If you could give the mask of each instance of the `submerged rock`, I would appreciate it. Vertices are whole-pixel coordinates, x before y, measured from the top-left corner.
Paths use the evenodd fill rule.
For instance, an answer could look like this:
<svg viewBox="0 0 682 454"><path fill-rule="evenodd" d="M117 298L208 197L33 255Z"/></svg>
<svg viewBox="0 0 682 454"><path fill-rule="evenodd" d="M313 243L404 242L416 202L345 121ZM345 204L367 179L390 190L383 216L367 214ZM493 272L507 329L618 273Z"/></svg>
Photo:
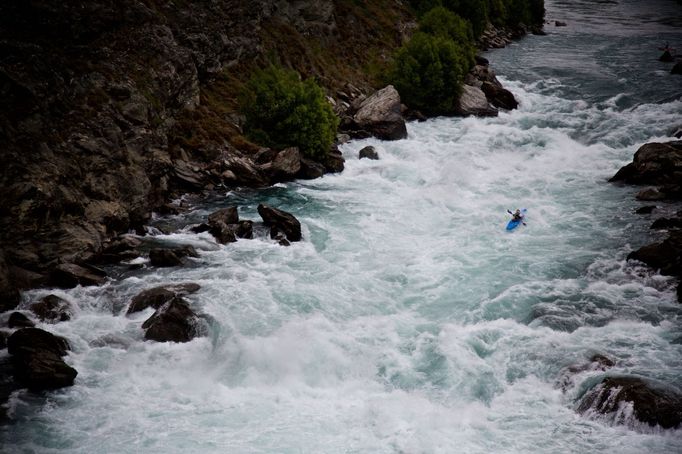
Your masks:
<svg viewBox="0 0 682 454"><path fill-rule="evenodd" d="M375 147L371 146L366 146L359 151L359 159L361 159L366 158L372 160L378 160L379 158L378 152L376 151Z"/></svg>
<svg viewBox="0 0 682 454"><path fill-rule="evenodd" d="M638 420L651 426L659 426L666 429L679 427L682 420L682 395L675 390L656 387L639 378L633 377L607 377L599 384L585 394L578 404L578 413L592 415L598 414L611 415L614 423L627 424L631 414Z"/></svg>
<svg viewBox="0 0 682 454"><path fill-rule="evenodd" d="M51 294L44 297L40 302L34 303L30 306L30 310L38 316L41 321L51 323L55 323L61 321L66 321L71 319L73 312L72 305L66 300L56 295Z"/></svg>
<svg viewBox="0 0 682 454"><path fill-rule="evenodd" d="M265 224L271 227L271 238L276 238L277 232L282 232L288 240L293 242L300 241L302 237L301 232L301 226L299 221L292 215L286 212L263 204L259 204L257 209Z"/></svg>
<svg viewBox="0 0 682 454"><path fill-rule="evenodd" d="M157 309L166 303L177 297L183 296L194 293L200 289L199 285L195 283L184 283L180 284L172 284L160 286L145 290L140 293L133 298L127 311L127 315L150 307Z"/></svg>

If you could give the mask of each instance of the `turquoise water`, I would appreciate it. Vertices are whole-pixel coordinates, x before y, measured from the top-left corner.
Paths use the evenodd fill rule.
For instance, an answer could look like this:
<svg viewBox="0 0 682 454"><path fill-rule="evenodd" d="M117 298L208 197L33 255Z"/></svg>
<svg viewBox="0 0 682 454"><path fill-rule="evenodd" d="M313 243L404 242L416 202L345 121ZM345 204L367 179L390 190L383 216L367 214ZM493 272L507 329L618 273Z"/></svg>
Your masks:
<svg viewBox="0 0 682 454"><path fill-rule="evenodd" d="M589 419L575 413L577 398L605 372L588 371L573 375L564 393L559 385L567 367L601 352L617 362L609 373L638 375L678 388L682 380L682 345L672 342L682 335L682 309L674 295L676 281L624 260L628 252L652 240L649 217L633 215L636 189L606 183L645 141L663 140L682 115L680 84L657 60L659 45L680 36L673 2L660 1L644 20L637 2L548 2L548 17L568 21L566 29L547 25L548 36L530 36L507 48L485 54L520 102L520 109L492 119L436 119L408 125L409 139L396 142L355 141L343 146L347 170L312 181L295 182L260 191L234 191L203 201L188 216L168 221L185 225L223 206L239 205L241 218L258 220L257 203L266 202L295 214L303 225L304 241L285 249L263 236L221 247L207 234L158 235L159 242L194 244L202 254L191 267L129 273L103 287L54 292L79 304L74 319L48 328L69 338L74 349L66 360L79 371L76 386L39 397L17 392L10 404L15 423L2 429L5 452L76 453L309 453L587 453L603 451L669 453L682 451L681 432L656 430L636 424L613 425L608 418ZM145 343L140 325L152 312L124 316L126 303L141 290L161 283L195 281L203 288L187 299L210 319L210 336L184 344ZM506 233L507 209L528 207L527 226ZM358 149L373 144L380 153L380 161L357 160ZM49 292L43 289L25 295L25 304Z"/></svg>

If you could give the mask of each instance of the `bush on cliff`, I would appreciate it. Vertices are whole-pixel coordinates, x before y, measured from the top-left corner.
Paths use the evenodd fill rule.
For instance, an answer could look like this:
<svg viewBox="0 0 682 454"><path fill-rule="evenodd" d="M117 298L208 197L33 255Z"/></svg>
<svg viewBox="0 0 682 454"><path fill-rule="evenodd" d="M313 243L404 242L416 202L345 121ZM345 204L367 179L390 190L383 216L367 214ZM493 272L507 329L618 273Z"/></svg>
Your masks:
<svg viewBox="0 0 682 454"><path fill-rule="evenodd" d="M484 30L488 19L487 12L487 0L411 0L410 3L413 8L420 17L426 14L433 9L439 7L443 7L450 11L455 13L470 22L475 37L480 36Z"/></svg>
<svg viewBox="0 0 682 454"><path fill-rule="evenodd" d="M424 15L419 22L419 31L432 35L450 39L456 43L462 50L469 62L469 66L473 66L475 53L474 41L472 28L470 23L459 16L443 7L436 7Z"/></svg>
<svg viewBox="0 0 682 454"><path fill-rule="evenodd" d="M488 0L488 17L491 23L497 26L503 26L514 27L521 23L528 25L542 25L545 13L544 0Z"/></svg>
<svg viewBox="0 0 682 454"><path fill-rule="evenodd" d="M411 108L418 109L427 114L447 114L453 112L465 76L470 66L470 62L467 51L451 39L441 36L432 35L419 31L412 38L409 42L399 49L395 57L393 67L389 76L393 84L399 92L403 101Z"/></svg>
<svg viewBox="0 0 682 454"><path fill-rule="evenodd" d="M275 148L283 148L295 146L305 155L312 158L320 158L328 152L335 137L338 120L320 87L311 79L301 81L297 72L278 67L271 66L256 72L246 85L246 89L239 101L241 109L246 118L244 129L247 136L255 142Z"/></svg>

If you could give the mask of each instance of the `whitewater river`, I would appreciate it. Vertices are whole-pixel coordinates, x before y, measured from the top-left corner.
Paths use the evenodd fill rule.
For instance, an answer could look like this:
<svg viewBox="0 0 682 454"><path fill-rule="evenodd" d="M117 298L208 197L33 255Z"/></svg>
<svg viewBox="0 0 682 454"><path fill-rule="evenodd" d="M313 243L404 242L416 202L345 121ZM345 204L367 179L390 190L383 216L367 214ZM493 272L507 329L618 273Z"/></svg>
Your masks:
<svg viewBox="0 0 682 454"><path fill-rule="evenodd" d="M520 102L520 109L489 119L437 119L408 125L409 139L395 142L355 141L342 146L347 165L343 173L258 191L228 192L200 203L188 214L159 222L185 226L219 208L237 204L241 218L258 220L257 203L267 203L293 213L302 222L304 241L283 248L264 236L220 247L208 234L178 233L156 237L162 242L195 244L201 254L189 267L128 272L103 287L26 293L24 305L52 292L78 304L74 319L46 328L69 339L74 350L65 360L79 371L75 386L40 397L19 392L10 401L14 424L0 428L7 453L682 453L682 432L653 430L628 418L622 426L576 414L576 399L607 374L636 375L678 388L682 385L682 307L675 299L675 281L624 261L627 253L655 239L650 217L635 215L637 189L606 183L644 142L671 140L666 133L682 119L682 77L669 75L671 65L656 61L665 40L682 49L680 6L674 1L548 1L548 19L566 20L568 27L546 26L548 36L530 36L506 48L484 54ZM140 326L152 311L124 316L130 298L146 288L170 282L197 282L202 290L187 297L196 310L210 317L209 335L184 344L144 342ZM616 361L614 369L575 374L564 392L558 384L571 364L584 364L596 352ZM506 233L507 209L528 208L527 226ZM358 149L374 144L381 160L357 160Z"/></svg>

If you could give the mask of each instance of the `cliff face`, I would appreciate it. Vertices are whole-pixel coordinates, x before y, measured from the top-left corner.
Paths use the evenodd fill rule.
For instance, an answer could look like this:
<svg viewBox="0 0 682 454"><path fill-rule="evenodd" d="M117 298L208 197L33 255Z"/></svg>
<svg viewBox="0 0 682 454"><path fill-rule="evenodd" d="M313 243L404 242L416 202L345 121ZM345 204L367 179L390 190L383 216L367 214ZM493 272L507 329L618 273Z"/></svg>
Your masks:
<svg viewBox="0 0 682 454"><path fill-rule="evenodd" d="M367 69L398 45L409 16L400 1L376 0L371 2L335 1L218 0L214 1L106 0L61 2L35 1L0 3L0 97L4 103L0 115L0 185L3 195L0 205L0 244L14 281L25 287L40 283L46 270L59 263L83 261L101 249L103 241L115 234L143 225L152 209L162 206L172 192L198 191L210 184L257 185L265 182L229 167L237 162L247 166L256 147L241 137L234 96L253 66L270 58L297 69L305 76L314 76L333 93L348 81L365 88L371 85ZM228 170L232 178L228 183L221 178Z"/></svg>

